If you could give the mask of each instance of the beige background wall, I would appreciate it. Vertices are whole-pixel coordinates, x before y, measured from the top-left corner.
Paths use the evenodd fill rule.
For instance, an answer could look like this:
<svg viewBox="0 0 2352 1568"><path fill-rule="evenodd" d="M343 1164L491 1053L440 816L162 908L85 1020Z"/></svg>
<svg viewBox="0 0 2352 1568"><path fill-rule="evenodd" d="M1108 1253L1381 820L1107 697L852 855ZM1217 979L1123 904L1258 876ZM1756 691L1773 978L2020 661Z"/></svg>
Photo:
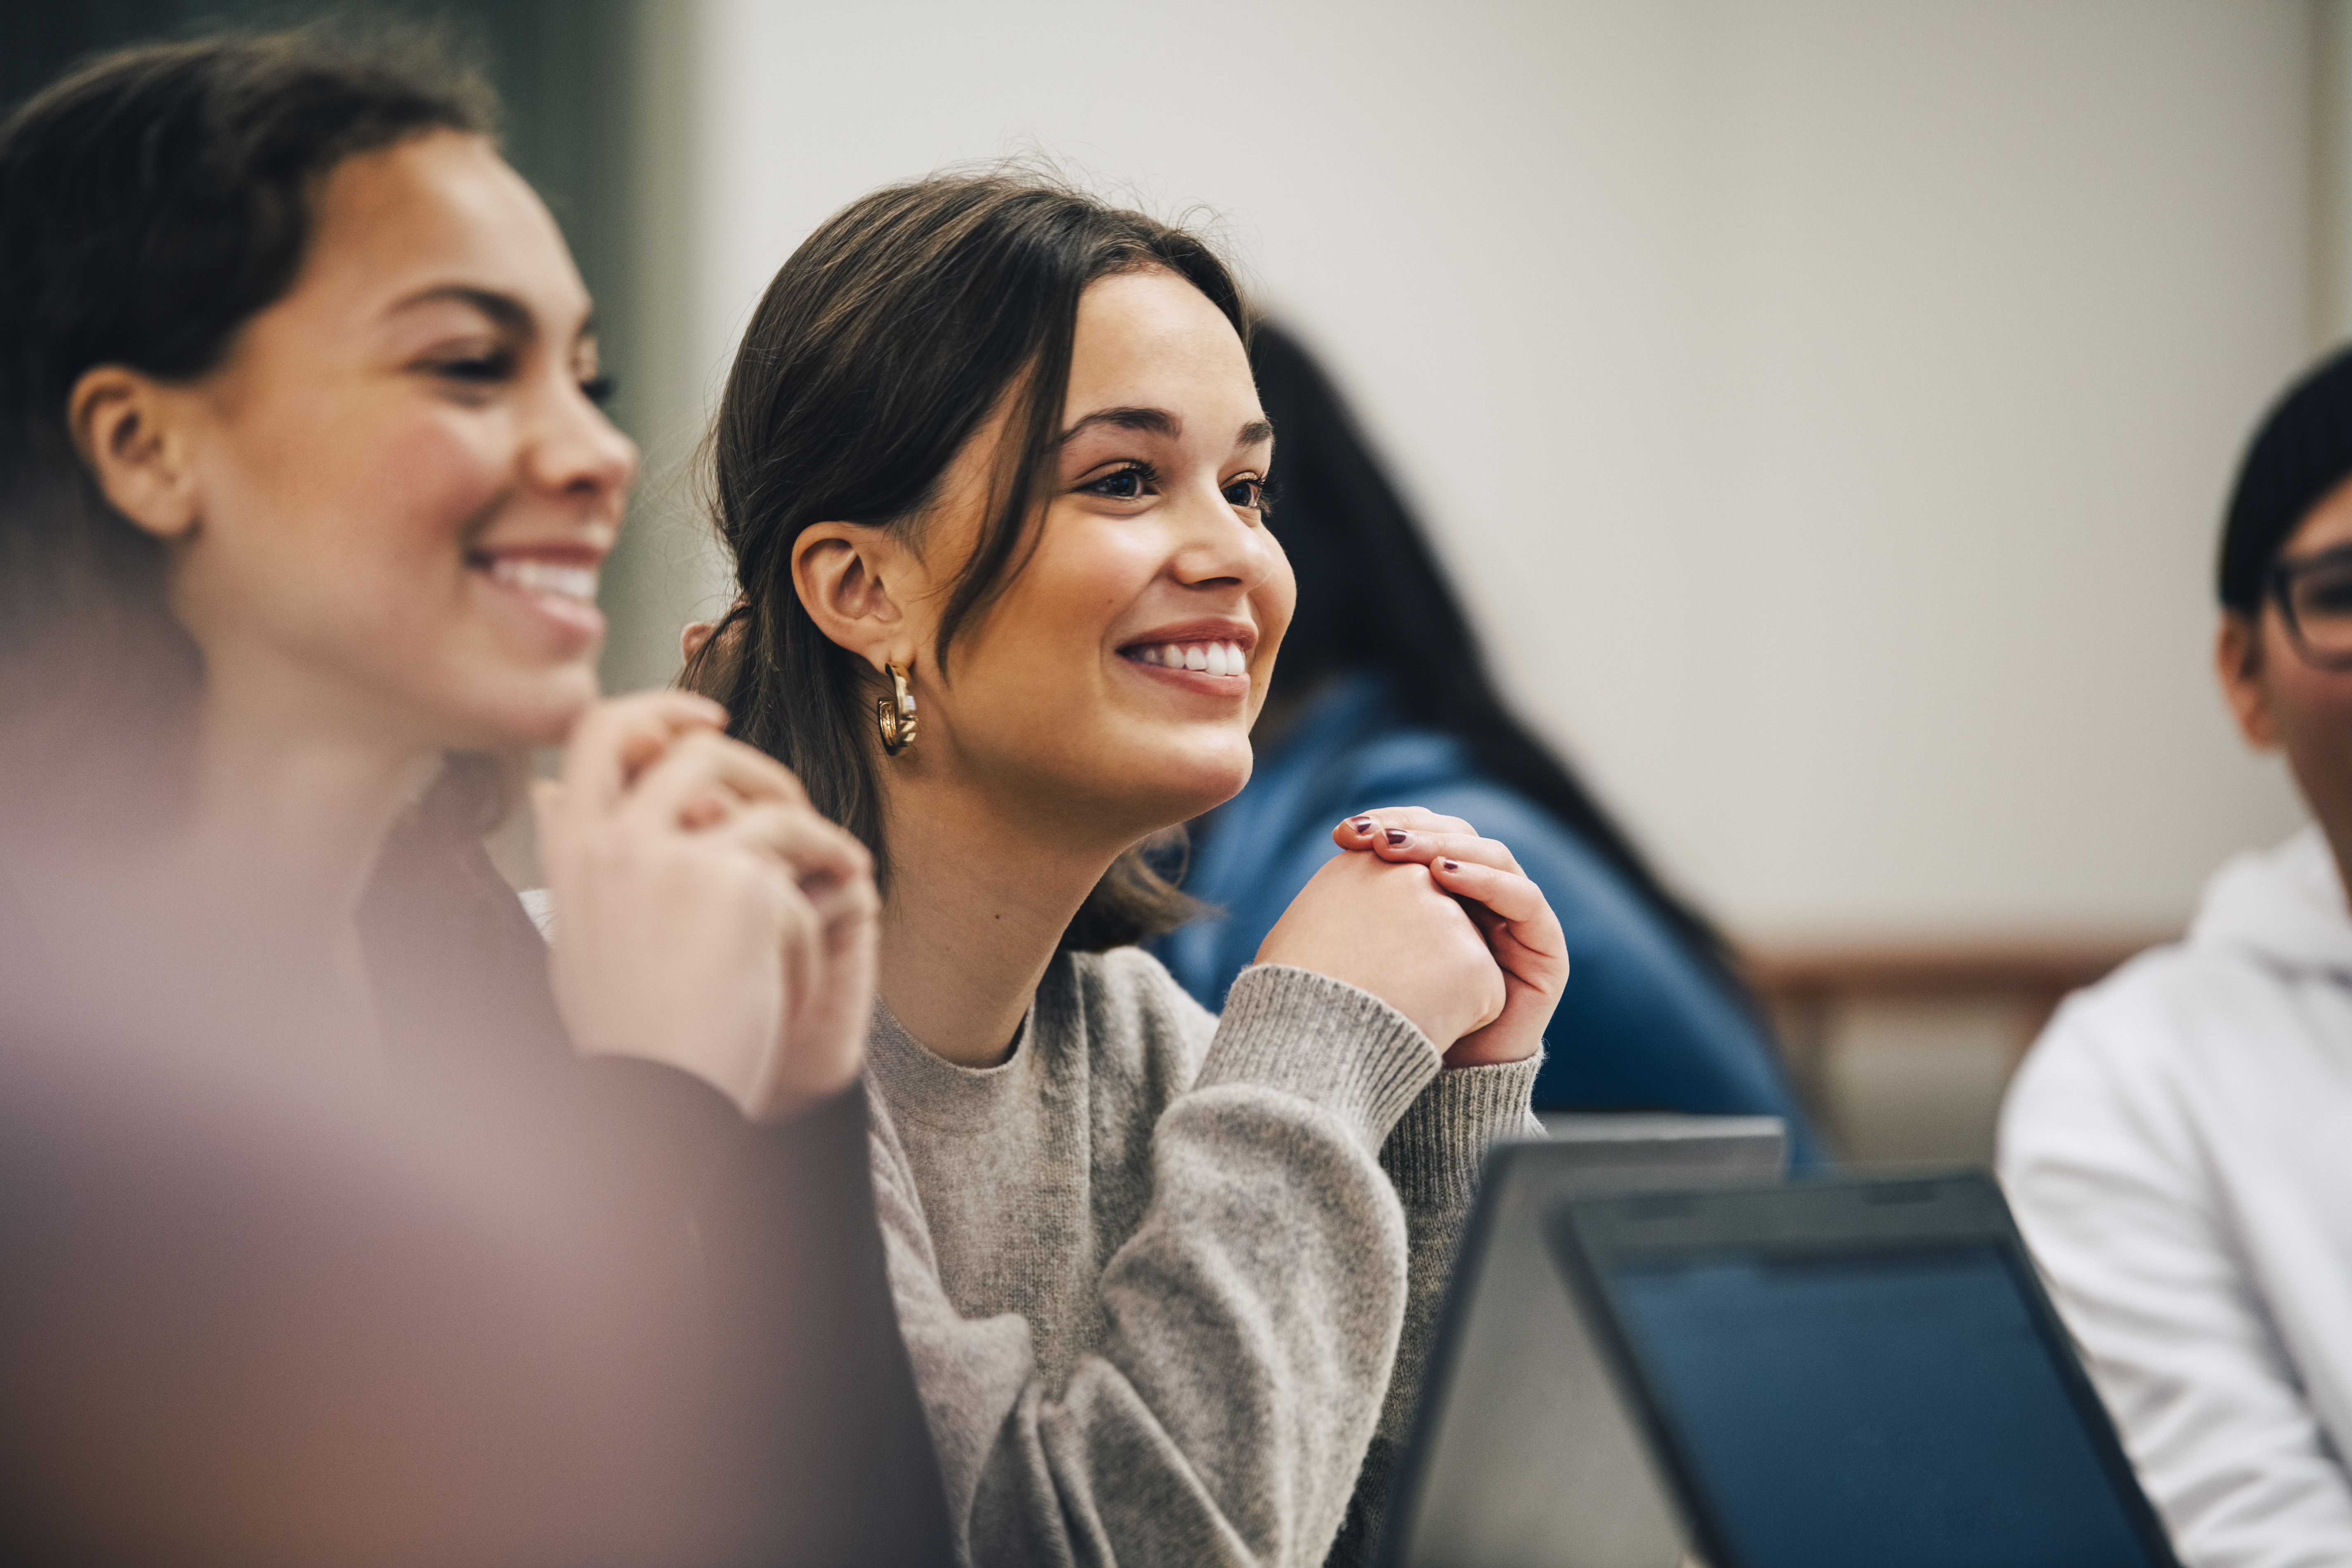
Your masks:
<svg viewBox="0 0 2352 1568"><path fill-rule="evenodd" d="M1164 213L1206 203L1267 299L1327 349L1424 506L1517 692L1672 867L1749 940L2107 931L2176 924L2222 854L2280 836L2297 815L2277 768L2242 756L2207 676L2209 550L2229 468L2250 420L2315 343L2313 11L2305 0L1849 0L1413 5L1202 0L1178 9L1030 0L824 6L760 0L672 0L646 16L656 221L646 242L656 468L676 467L758 289L814 223L865 188L958 159L1043 149ZM615 677L632 684L667 677L677 622L709 598L709 563L656 484L614 586Z"/></svg>

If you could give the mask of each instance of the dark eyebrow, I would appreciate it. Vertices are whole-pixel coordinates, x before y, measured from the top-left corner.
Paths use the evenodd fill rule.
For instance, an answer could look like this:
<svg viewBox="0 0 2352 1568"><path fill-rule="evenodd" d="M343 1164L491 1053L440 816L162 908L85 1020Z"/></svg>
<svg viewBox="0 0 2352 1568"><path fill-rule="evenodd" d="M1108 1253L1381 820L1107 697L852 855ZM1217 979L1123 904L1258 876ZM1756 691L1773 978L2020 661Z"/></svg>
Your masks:
<svg viewBox="0 0 2352 1568"><path fill-rule="evenodd" d="M532 311L516 297L499 291L467 285L452 284L432 287L401 300L392 308L395 312L427 303L451 301L477 310L502 330L527 339L536 335L538 322ZM593 312L583 321L577 335L580 341L597 335L597 323Z"/></svg>
<svg viewBox="0 0 2352 1568"><path fill-rule="evenodd" d="M1181 422L1162 408L1123 406L1096 411L1080 418L1058 438L1064 445L1089 428L1103 426L1144 432L1172 438L1179 435ZM1236 447L1248 447L1272 439L1275 433L1271 421L1262 418L1244 423L1237 435Z"/></svg>
<svg viewBox="0 0 2352 1568"><path fill-rule="evenodd" d="M427 288L400 300L392 309L396 312L434 302L455 302L473 308L504 330L527 337L535 335L537 323L531 312L519 300L499 291L464 285L450 284Z"/></svg>
<svg viewBox="0 0 2352 1568"><path fill-rule="evenodd" d="M1113 407L1094 412L1083 416L1060 436L1058 444L1066 444L1089 428L1103 426L1153 434L1174 439L1180 432L1180 421L1165 410L1147 407Z"/></svg>

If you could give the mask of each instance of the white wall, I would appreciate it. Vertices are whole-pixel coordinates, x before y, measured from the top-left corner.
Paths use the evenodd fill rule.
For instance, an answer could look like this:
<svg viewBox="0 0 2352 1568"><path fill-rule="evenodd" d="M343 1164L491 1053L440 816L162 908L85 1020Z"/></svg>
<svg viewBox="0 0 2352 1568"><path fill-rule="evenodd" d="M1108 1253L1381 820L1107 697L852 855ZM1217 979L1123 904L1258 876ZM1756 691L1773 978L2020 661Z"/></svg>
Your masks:
<svg viewBox="0 0 2352 1568"><path fill-rule="evenodd" d="M1165 214L1207 203L1265 296L1328 353L1422 501L1517 693L1669 863L1741 933L1755 939L2107 931L2177 921L2222 853L2278 836L2296 815L2277 767L2242 758L2210 688L2208 556L2230 464L2258 407L2313 348L2311 14L2305 0L1856 0L1406 5L1200 0L1178 8L1028 0L814 5L761 0L677 0L657 7L651 58L677 119L649 266L672 313L663 339L683 435L765 279L814 223L863 189L959 159L1043 148ZM619 619L648 676L665 672L675 624L708 588L706 558L668 536Z"/></svg>

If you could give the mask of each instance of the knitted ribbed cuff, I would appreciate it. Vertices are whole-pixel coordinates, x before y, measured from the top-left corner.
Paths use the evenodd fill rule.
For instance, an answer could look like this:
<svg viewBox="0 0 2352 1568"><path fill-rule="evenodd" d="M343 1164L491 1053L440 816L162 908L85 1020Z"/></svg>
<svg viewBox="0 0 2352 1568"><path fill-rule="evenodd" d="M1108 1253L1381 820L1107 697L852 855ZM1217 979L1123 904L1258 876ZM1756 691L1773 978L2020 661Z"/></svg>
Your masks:
<svg viewBox="0 0 2352 1568"><path fill-rule="evenodd" d="M1530 1110L1532 1089L1542 1060L1540 1053L1523 1061L1444 1070L1413 1101L1391 1131L1381 1157L1407 1208L1465 1205L1474 1198L1484 1157L1496 1142L1539 1134Z"/></svg>
<svg viewBox="0 0 2352 1568"><path fill-rule="evenodd" d="M1391 1128L1440 1070L1440 1054L1418 1027L1393 1007L1355 986L1313 972L1277 963L1246 968L1230 989L1214 1040L1194 1087L1246 1082L1291 1093L1331 1110L1359 1130L1368 1152L1378 1152Z"/></svg>

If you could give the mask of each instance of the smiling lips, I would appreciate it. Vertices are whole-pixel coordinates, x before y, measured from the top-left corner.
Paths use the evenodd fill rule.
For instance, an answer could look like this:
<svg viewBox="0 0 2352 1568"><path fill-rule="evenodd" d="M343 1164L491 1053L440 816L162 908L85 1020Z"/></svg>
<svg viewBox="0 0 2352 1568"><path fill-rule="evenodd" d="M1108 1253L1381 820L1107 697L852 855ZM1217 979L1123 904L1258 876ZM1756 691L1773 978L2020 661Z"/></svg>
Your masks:
<svg viewBox="0 0 2352 1568"><path fill-rule="evenodd" d="M1145 645L1124 651L1136 661L1150 666L1221 676L1239 676L1247 673L1246 656L1238 643L1222 641Z"/></svg>
<svg viewBox="0 0 2352 1568"><path fill-rule="evenodd" d="M492 580L522 591L593 605L599 585L599 570L592 565L520 556L495 556L488 561L486 571Z"/></svg>
<svg viewBox="0 0 2352 1568"><path fill-rule="evenodd" d="M603 551L590 547L539 545L474 553L467 563L492 584L499 600L554 637L562 657L575 657L593 647L604 636L605 620L595 604Z"/></svg>

